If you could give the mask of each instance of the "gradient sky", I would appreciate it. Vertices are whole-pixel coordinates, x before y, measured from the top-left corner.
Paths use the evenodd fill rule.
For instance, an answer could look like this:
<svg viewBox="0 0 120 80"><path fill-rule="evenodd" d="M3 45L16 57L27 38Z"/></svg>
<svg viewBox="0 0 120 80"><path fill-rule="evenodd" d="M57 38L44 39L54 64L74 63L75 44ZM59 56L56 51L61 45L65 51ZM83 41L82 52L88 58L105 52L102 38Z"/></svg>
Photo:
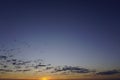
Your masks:
<svg viewBox="0 0 120 80"><path fill-rule="evenodd" d="M16 51L15 54L15 58L20 59L32 60L39 59L39 58L44 60L44 63L48 64L52 64L54 66L68 65L71 66L82 66L91 69L95 69L99 71L106 70L116 69L120 69L120 65L119 61L120 55L120 1L118 0L44 0L40 1L36 0L1 0L0 3L0 42L1 50L4 49L19 48L22 50L20 51ZM0 52L1 55L4 52Z"/></svg>

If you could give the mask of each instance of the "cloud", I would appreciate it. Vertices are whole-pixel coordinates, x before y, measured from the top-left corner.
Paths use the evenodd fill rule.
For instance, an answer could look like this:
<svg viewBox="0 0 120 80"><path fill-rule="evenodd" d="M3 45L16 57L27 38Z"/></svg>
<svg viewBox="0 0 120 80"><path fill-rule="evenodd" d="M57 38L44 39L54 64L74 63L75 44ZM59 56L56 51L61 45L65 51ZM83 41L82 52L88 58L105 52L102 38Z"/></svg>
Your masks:
<svg viewBox="0 0 120 80"><path fill-rule="evenodd" d="M46 69L47 70L48 70L55 68L51 66L47 66Z"/></svg>
<svg viewBox="0 0 120 80"><path fill-rule="evenodd" d="M4 54L0 55L0 73L20 72L25 72L34 71L39 72L48 71L48 72L56 74L57 73L64 74L68 75L72 73L81 74L89 73L93 72L97 72L83 67L73 66L66 66L68 65L64 66L53 66L50 64L44 64L44 61L42 59L30 60L23 60L17 59L14 57L15 55L8 53L10 54ZM106 71L95 73L97 75L110 75L119 74L120 72L119 70L108 70L110 71ZM12 51L15 49L11 49L9 50L4 50L4 52Z"/></svg>
<svg viewBox="0 0 120 80"><path fill-rule="evenodd" d="M14 72L27 72L32 70L30 69L25 69L21 70L17 70Z"/></svg>
<svg viewBox="0 0 120 80"><path fill-rule="evenodd" d="M10 58L8 56L4 55L5 56L1 56L1 59L4 59L2 60L0 60L0 73L2 72L6 73L9 72L26 72L41 68L41 67L45 67L45 69L47 65L42 63L41 61L40 63L40 59L35 61L30 60L26 61L28 60L23 60L15 59L14 57ZM7 56L8 59L6 59Z"/></svg>
<svg viewBox="0 0 120 80"><path fill-rule="evenodd" d="M88 73L93 72L93 71L86 68L84 68L73 66L62 66L64 67L59 66L53 69L55 70L51 73L61 72L66 73Z"/></svg>
<svg viewBox="0 0 120 80"><path fill-rule="evenodd" d="M0 72L5 72L3 73L12 72L21 72L36 71L40 72L45 71L47 71L51 73L55 73L59 72L67 74L70 73L87 73L92 72L88 69L74 66L53 66L50 64L44 64L44 61L42 59L30 60L25 60L17 59L13 53L17 53L17 49L18 50L22 48L14 48L10 49L6 48L1 48L3 49L0 49L2 52L1 51L2 55L0 53L0 70L1 70ZM22 46L28 46L26 47L31 46L25 42L22 42L20 43L24 45Z"/></svg>
<svg viewBox="0 0 120 80"><path fill-rule="evenodd" d="M0 54L0 73L5 73L10 72L8 73L13 72L25 72L34 71L38 72L47 71L51 73L56 73L54 74L59 73L66 74L68 75L72 73L81 74L89 73L93 72L97 72L83 67L73 66L66 66L68 65L64 66L53 66L50 64L44 64L44 61L42 59L30 60L24 60L18 59L14 56L16 55L11 53L16 52L18 51L15 51L19 49L18 48L14 48L12 49L0 49L1 53ZM108 70L110 71L106 71L94 73L97 75L110 75L119 74L120 72L119 70ZM22 43L26 46L30 46L30 45L26 43Z"/></svg>
<svg viewBox="0 0 120 80"><path fill-rule="evenodd" d="M41 67L46 67L46 65L40 64L39 65L35 65L34 68L37 69Z"/></svg>
<svg viewBox="0 0 120 80"><path fill-rule="evenodd" d="M30 60L24 60L18 59L14 56L16 55L9 52L12 51L17 50L15 49L3 49L5 50L0 49L2 52L0 54L0 73L15 72L26 72L34 70L35 72L35 69L39 69L39 68L43 67L47 68L45 67L49 65L43 64L43 60L42 59Z"/></svg>
<svg viewBox="0 0 120 80"><path fill-rule="evenodd" d="M0 69L0 72L13 72L13 70L9 69Z"/></svg>
<svg viewBox="0 0 120 80"><path fill-rule="evenodd" d="M26 65L32 62L30 61L26 61L14 59L12 59L11 62L13 65Z"/></svg>
<svg viewBox="0 0 120 80"><path fill-rule="evenodd" d="M8 57L4 55L0 55L0 60L4 59L5 61L7 58Z"/></svg>
<svg viewBox="0 0 120 80"><path fill-rule="evenodd" d="M110 71L105 71L96 73L96 75L112 75L120 73L120 71L116 70L108 70Z"/></svg>

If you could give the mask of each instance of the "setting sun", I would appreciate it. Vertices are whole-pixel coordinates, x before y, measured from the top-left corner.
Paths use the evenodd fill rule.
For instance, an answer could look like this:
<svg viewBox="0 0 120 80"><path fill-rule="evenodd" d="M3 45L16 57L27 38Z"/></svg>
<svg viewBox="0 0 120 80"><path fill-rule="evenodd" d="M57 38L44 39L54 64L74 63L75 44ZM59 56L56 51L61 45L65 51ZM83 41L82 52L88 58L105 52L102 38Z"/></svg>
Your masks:
<svg viewBox="0 0 120 80"><path fill-rule="evenodd" d="M43 77L42 80L48 80L48 78L47 77Z"/></svg>

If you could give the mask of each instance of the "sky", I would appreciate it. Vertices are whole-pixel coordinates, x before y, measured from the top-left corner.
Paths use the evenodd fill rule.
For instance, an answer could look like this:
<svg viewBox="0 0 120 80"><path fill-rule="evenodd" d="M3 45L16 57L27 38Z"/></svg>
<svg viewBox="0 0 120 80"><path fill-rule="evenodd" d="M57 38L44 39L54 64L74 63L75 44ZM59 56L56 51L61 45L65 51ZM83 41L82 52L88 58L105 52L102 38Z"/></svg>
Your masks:
<svg viewBox="0 0 120 80"><path fill-rule="evenodd" d="M119 61L120 55L120 14L120 1L118 0L39 0L41 1L35 0L1 0L0 3L0 78L40 78L44 76L55 78L86 78L84 77L93 78L119 78L120 72L120 65Z"/></svg>

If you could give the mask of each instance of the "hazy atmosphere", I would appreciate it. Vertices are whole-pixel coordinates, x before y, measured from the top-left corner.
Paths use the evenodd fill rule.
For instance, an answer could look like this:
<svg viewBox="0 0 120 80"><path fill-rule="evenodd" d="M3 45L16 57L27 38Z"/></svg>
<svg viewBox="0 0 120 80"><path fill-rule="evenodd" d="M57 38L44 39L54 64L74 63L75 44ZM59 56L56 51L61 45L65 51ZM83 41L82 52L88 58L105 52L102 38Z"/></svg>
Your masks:
<svg viewBox="0 0 120 80"><path fill-rule="evenodd" d="M58 79L94 79L92 80L99 79L120 79L120 0L0 0L0 79L35 79L39 80Z"/></svg>

